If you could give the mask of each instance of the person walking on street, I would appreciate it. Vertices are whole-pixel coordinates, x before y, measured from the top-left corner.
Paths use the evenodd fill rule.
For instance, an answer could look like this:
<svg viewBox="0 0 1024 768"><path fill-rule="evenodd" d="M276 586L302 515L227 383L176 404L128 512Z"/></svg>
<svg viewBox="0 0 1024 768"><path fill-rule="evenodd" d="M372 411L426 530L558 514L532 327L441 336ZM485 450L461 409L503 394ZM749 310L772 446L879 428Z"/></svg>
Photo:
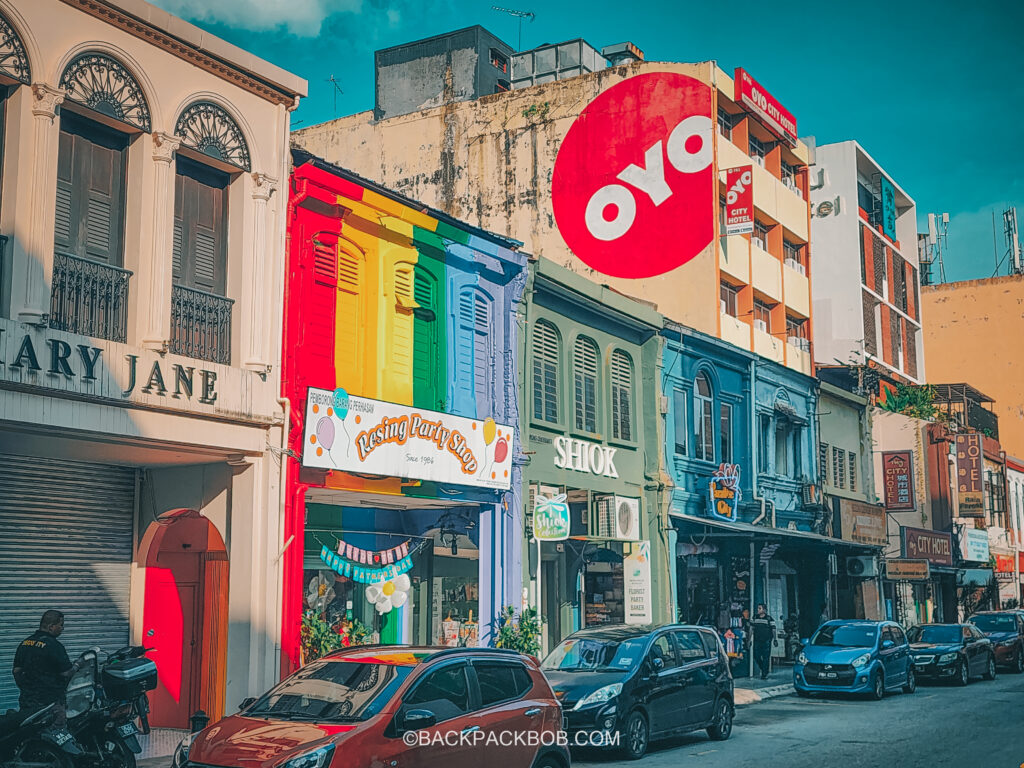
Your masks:
<svg viewBox="0 0 1024 768"><path fill-rule="evenodd" d="M769 673L771 648L776 632L776 628L774 620L767 612L765 604L761 603L757 605L756 614L751 620L753 639L753 648L754 658L761 673L761 679L766 679Z"/></svg>

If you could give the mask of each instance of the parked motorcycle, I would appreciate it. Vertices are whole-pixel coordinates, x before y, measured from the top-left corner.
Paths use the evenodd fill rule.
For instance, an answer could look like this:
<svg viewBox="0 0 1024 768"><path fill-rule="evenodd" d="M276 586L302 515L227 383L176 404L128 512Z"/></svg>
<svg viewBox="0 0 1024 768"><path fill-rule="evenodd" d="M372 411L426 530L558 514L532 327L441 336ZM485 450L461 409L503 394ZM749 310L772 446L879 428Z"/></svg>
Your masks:
<svg viewBox="0 0 1024 768"><path fill-rule="evenodd" d="M72 768L71 758L61 746L62 737L70 739L68 734L56 734L50 730L54 717L53 706L51 705L30 714L13 710L0 717L0 767L5 768Z"/></svg>
<svg viewBox="0 0 1024 768"><path fill-rule="evenodd" d="M136 768L136 755L142 751L136 734L148 734L150 730L148 720L149 704L146 692L155 689L158 680L155 663L144 656L147 648L129 646L106 656L103 662L99 661L100 652L97 648L83 653L79 660L79 669L69 682L66 695L68 727L83 753L74 759L75 768Z"/></svg>
<svg viewBox="0 0 1024 768"><path fill-rule="evenodd" d="M799 625L799 618L797 613L794 612L785 620L783 625L785 636L786 659L790 661L795 661L803 647L800 642Z"/></svg>

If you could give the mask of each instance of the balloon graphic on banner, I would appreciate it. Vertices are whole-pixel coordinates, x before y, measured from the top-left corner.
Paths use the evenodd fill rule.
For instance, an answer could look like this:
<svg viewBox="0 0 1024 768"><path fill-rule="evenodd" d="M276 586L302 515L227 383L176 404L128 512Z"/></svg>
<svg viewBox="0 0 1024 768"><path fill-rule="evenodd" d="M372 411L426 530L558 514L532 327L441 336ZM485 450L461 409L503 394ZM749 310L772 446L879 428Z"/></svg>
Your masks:
<svg viewBox="0 0 1024 768"><path fill-rule="evenodd" d="M500 463L504 461L508 454L508 444L505 438L500 438L495 445L494 456L494 460L500 464Z"/></svg>
<svg viewBox="0 0 1024 768"><path fill-rule="evenodd" d="M335 427L332 419L328 416L324 416L319 421L316 428L316 433L319 444L329 451L333 444L335 437Z"/></svg>
<svg viewBox="0 0 1024 768"><path fill-rule="evenodd" d="M339 419L344 420L347 415L349 407L349 396L347 392L344 388L336 388L333 393L333 407Z"/></svg>
<svg viewBox="0 0 1024 768"><path fill-rule="evenodd" d="M491 418L487 418L484 423L483 428L483 435L486 445L490 445L494 440L496 433L496 422Z"/></svg>

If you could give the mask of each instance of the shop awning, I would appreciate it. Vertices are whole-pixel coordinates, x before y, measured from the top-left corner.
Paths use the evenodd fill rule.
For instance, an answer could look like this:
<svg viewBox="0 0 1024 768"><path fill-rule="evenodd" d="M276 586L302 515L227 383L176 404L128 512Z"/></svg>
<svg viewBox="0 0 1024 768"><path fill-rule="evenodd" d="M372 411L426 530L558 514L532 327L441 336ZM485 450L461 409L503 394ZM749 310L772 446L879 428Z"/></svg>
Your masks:
<svg viewBox="0 0 1024 768"><path fill-rule="evenodd" d="M772 538L788 540L792 543L803 542L837 547L842 546L876 551L881 550L878 546L836 538L810 532L787 529L782 529L739 522L731 522L677 513L673 513L669 516L674 520L695 524L705 525L738 536L767 539Z"/></svg>

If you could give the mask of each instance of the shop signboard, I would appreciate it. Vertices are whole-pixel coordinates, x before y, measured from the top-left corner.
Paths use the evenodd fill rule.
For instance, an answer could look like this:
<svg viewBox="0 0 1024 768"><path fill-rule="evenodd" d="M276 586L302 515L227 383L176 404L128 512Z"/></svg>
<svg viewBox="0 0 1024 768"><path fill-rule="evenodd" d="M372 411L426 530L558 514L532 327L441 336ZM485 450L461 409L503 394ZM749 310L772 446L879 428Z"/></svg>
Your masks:
<svg viewBox="0 0 1024 768"><path fill-rule="evenodd" d="M635 75L610 86L588 104L569 128L559 148L551 176L551 202L559 232L572 253L592 269L606 276L637 279L665 274L692 260L708 247L713 240L717 182L713 172L713 98L710 86L695 78L669 71Z"/></svg>
<svg viewBox="0 0 1024 768"><path fill-rule="evenodd" d="M894 241L896 240L896 217L895 188L891 181L883 175L880 178L880 184L882 211L882 230L884 235Z"/></svg>
<svg viewBox="0 0 1024 768"><path fill-rule="evenodd" d="M927 581L930 577L930 568L928 560L910 559L886 559L885 564L886 578L893 581Z"/></svg>
<svg viewBox="0 0 1024 768"><path fill-rule="evenodd" d="M994 554L995 564L995 576L998 581L1011 582L1016 578L1015 574L1014 559L1013 555L999 554Z"/></svg>
<svg viewBox="0 0 1024 768"><path fill-rule="evenodd" d="M753 177L751 164L727 170L725 218L725 235L753 234L753 192L752 187Z"/></svg>
<svg viewBox="0 0 1024 768"><path fill-rule="evenodd" d="M935 565L944 566L952 566L953 562L951 534L943 532L901 526L902 554L905 558L914 559L924 559Z"/></svg>
<svg viewBox="0 0 1024 768"><path fill-rule="evenodd" d="M652 600L650 554L650 544L648 539L626 545L630 550L623 560L623 572L625 596L625 623L644 625L652 623Z"/></svg>
<svg viewBox="0 0 1024 768"><path fill-rule="evenodd" d="M876 546L886 546L888 542L887 525L885 511L882 507L865 503L842 499L840 510L841 536L844 540Z"/></svg>
<svg viewBox="0 0 1024 768"><path fill-rule="evenodd" d="M740 465L721 463L710 479L708 500L710 515L715 518L731 522L737 520L737 507L741 493L739 484L740 478Z"/></svg>
<svg viewBox="0 0 1024 768"><path fill-rule="evenodd" d="M882 460L885 507L889 512L904 511L912 511L916 508L913 477L913 451L905 450L903 451L887 451L882 453Z"/></svg>
<svg viewBox="0 0 1024 768"><path fill-rule="evenodd" d="M982 562L987 563L990 558L989 540L987 531L983 529L972 529L966 530L962 540L963 542L963 559L970 562Z"/></svg>
<svg viewBox="0 0 1024 768"><path fill-rule="evenodd" d="M792 146L796 144L798 136L795 117L742 68L736 68L734 75L734 100L752 110L772 132Z"/></svg>
<svg viewBox="0 0 1024 768"><path fill-rule="evenodd" d="M983 477L983 461L981 436L977 434L958 434L956 438L956 464L958 496L958 516L964 518L984 518Z"/></svg>
<svg viewBox="0 0 1024 768"><path fill-rule="evenodd" d="M570 534L571 525L570 512L566 494L562 493L554 496L537 494L533 517L533 526L534 538L540 541L557 541L567 539Z"/></svg>
<svg viewBox="0 0 1024 768"><path fill-rule="evenodd" d="M477 420L381 401L351 396L341 389L334 391L310 388L308 392L305 418L306 432L303 445L302 464L307 467L431 481L505 490L511 487L511 460L514 437L514 428L491 420Z"/></svg>

